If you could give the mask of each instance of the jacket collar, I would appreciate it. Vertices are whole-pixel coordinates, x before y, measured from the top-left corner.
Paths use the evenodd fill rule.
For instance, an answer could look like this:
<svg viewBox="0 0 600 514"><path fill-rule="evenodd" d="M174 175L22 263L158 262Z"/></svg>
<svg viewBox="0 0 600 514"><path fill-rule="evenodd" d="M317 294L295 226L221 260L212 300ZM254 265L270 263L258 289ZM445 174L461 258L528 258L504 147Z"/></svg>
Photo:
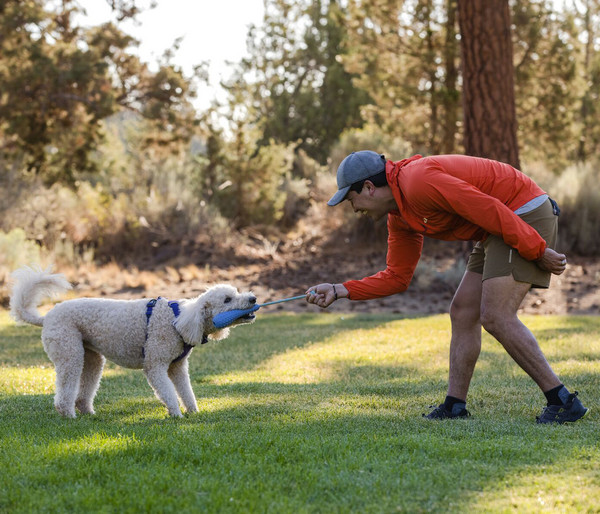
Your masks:
<svg viewBox="0 0 600 514"><path fill-rule="evenodd" d="M416 154L411 157L394 162L389 159L386 163L386 175L388 184L391 188L398 208L397 212L391 212L394 214L401 214L405 203L403 194L399 184L400 180L400 176L404 167L410 163L422 158L422 155Z"/></svg>

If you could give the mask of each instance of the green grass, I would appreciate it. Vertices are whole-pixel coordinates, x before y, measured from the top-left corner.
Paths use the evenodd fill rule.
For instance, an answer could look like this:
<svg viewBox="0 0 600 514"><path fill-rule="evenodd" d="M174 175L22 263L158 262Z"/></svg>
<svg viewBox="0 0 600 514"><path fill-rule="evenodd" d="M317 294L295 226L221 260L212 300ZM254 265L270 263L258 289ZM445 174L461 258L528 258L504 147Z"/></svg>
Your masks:
<svg viewBox="0 0 600 514"><path fill-rule="evenodd" d="M544 403L540 392L491 337L484 335L483 351L474 376L469 406L473 419L432 423L421 418L429 405L441 402L445 393L450 325L447 315L398 320L395 316L322 314L260 316L255 325L235 328L230 339L195 349L189 361L200 413L175 420L169 419L140 372L108 365L95 403L97 415L65 421L53 409L54 371L40 344L39 329L11 324L5 311L0 314L0 512L294 512L504 512L599 511L600 488L599 401L600 377L600 317L529 317L524 320L536 335L556 371L592 410L585 420L569 426L537 426L534 421Z"/></svg>

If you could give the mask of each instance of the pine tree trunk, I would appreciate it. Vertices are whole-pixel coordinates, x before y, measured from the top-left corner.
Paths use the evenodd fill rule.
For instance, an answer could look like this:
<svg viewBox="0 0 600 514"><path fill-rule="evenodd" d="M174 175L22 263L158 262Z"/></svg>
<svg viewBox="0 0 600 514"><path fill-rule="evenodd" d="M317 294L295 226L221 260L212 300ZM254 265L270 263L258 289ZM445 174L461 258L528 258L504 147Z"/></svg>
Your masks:
<svg viewBox="0 0 600 514"><path fill-rule="evenodd" d="M443 89L443 99L444 113L442 147L442 152L446 154L455 153L455 141L457 132L458 110L460 99L460 95L457 88L458 78L457 58L458 50L458 46L456 38L456 20L457 0L446 0L446 5L447 17L445 29L445 40L443 56L445 69L445 77Z"/></svg>
<svg viewBox="0 0 600 514"><path fill-rule="evenodd" d="M461 38L465 152L470 155L485 157L508 163L519 169L519 161L514 90L514 73L508 0L458 0L458 13Z"/></svg>

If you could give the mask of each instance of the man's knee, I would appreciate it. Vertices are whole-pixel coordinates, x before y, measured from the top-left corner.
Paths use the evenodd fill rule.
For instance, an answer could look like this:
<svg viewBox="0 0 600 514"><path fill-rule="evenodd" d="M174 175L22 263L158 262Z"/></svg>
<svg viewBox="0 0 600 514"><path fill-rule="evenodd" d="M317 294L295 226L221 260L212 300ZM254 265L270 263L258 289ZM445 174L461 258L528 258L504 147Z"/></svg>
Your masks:
<svg viewBox="0 0 600 514"><path fill-rule="evenodd" d="M471 326L480 323L480 307L479 303L468 301L463 298L454 298L450 306L450 316L452 324L456 326Z"/></svg>
<svg viewBox="0 0 600 514"><path fill-rule="evenodd" d="M500 312L498 308L492 308L488 306L484 303L481 307L480 317L483 328L490 334L495 335L502 327L506 323L507 319L504 313Z"/></svg>
<svg viewBox="0 0 600 514"><path fill-rule="evenodd" d="M481 305L481 321L483 326L488 332L493 333L503 329L506 325L511 323L517 319L517 314L519 307L530 288L531 284L524 282L518 282L511 276L506 276L488 279L484 282Z"/></svg>

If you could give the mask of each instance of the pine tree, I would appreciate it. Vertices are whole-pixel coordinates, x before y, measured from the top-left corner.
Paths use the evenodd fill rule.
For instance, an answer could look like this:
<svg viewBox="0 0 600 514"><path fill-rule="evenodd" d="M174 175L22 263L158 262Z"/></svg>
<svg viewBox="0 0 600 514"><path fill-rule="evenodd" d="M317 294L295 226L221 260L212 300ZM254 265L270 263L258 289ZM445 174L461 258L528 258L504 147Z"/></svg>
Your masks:
<svg viewBox="0 0 600 514"><path fill-rule="evenodd" d="M514 92L514 73L509 6L507 0L458 0L459 23L461 36L465 150L467 154L489 158L508 163L518 168L520 167L517 139L517 125Z"/></svg>

